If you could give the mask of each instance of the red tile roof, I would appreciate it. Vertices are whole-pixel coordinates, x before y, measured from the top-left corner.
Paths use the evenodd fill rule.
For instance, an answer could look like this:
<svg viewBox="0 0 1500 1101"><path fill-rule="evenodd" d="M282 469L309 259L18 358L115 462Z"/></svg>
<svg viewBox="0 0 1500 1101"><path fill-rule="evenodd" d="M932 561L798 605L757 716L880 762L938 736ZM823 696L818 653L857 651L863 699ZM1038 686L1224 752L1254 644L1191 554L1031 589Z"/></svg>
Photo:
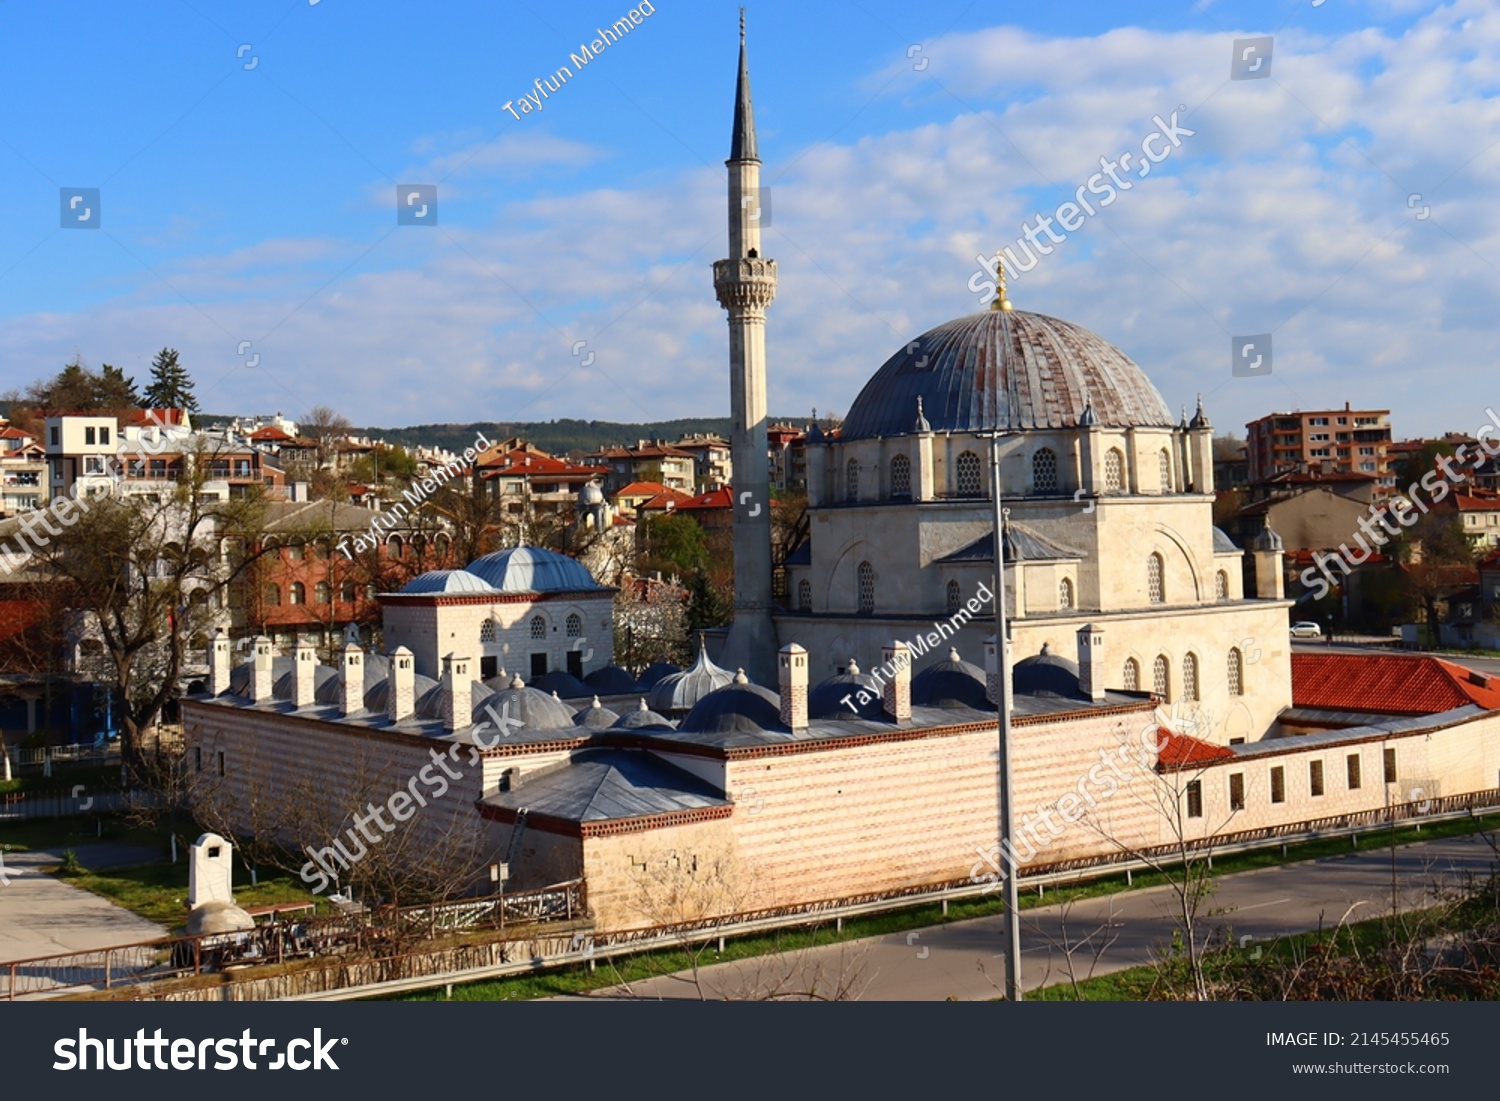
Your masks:
<svg viewBox="0 0 1500 1101"><path fill-rule="evenodd" d="M658 510L669 511L674 511L680 507L684 507L692 500L691 496L671 488L667 488L664 492L658 494L636 506L636 512L642 512Z"/></svg>
<svg viewBox="0 0 1500 1101"><path fill-rule="evenodd" d="M660 483L652 482L633 482L618 490L613 496L617 498L649 495L657 495L668 492L668 487ZM682 494L683 498L687 499L688 495Z"/></svg>
<svg viewBox="0 0 1500 1101"><path fill-rule="evenodd" d="M1493 496L1483 496L1455 493L1453 499L1456 506L1460 511L1500 511L1500 498Z"/></svg>
<svg viewBox="0 0 1500 1101"><path fill-rule="evenodd" d="M517 447L507 452L489 451L477 463L487 476L497 476L501 475L533 477L564 476L586 478L610 473L606 467L578 465L546 453Z"/></svg>
<svg viewBox="0 0 1500 1101"><path fill-rule="evenodd" d="M276 426L266 426L250 434L248 439L255 442L275 442L288 441L295 438Z"/></svg>
<svg viewBox="0 0 1500 1101"><path fill-rule="evenodd" d="M733 507L733 498L731 488L726 486L699 495L677 505L680 510L716 510L729 509Z"/></svg>
<svg viewBox="0 0 1500 1101"><path fill-rule="evenodd" d="M1182 734L1169 731L1159 727L1157 731L1159 745L1158 762L1160 766L1174 769L1234 757L1233 751L1227 747L1219 746Z"/></svg>
<svg viewBox="0 0 1500 1101"><path fill-rule="evenodd" d="M1500 678L1477 673L1455 663L1433 657L1406 655L1322 654L1293 653L1291 660L1293 706L1414 716L1436 714L1474 703L1488 710L1500 709Z"/></svg>
<svg viewBox="0 0 1500 1101"><path fill-rule="evenodd" d="M179 409L131 409L119 415L118 419L123 425L144 427L161 426L176 426L184 423L184 412Z"/></svg>

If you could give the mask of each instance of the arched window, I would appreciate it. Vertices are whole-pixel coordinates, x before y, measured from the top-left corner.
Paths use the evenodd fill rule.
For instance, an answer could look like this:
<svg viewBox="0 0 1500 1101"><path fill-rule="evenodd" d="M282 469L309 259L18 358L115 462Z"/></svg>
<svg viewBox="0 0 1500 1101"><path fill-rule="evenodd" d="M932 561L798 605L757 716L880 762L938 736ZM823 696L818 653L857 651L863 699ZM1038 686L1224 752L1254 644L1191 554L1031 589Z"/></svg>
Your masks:
<svg viewBox="0 0 1500 1101"><path fill-rule="evenodd" d="M482 644L492 643L496 641L497 633L496 622L492 619L487 619L482 623L479 636L479 642Z"/></svg>
<svg viewBox="0 0 1500 1101"><path fill-rule="evenodd" d="M861 561L858 566L857 571L859 602L859 611L864 614L872 613L875 606L875 579L873 566L867 561Z"/></svg>
<svg viewBox="0 0 1500 1101"><path fill-rule="evenodd" d="M439 557L446 557L451 541L446 533L439 533L433 537L433 546L435 554Z"/></svg>
<svg viewBox="0 0 1500 1101"><path fill-rule="evenodd" d="M304 583L299 582L295 582L291 584L289 592L289 603L293 605L301 605L306 603Z"/></svg>
<svg viewBox="0 0 1500 1101"><path fill-rule="evenodd" d="M1244 695L1243 672L1243 654L1238 648L1231 648L1228 655L1227 668L1229 694L1233 696L1240 696Z"/></svg>
<svg viewBox="0 0 1500 1101"><path fill-rule="evenodd" d="M1059 609L1064 610L1072 609L1074 605L1074 590L1072 580L1064 577L1059 583L1058 603Z"/></svg>
<svg viewBox="0 0 1500 1101"><path fill-rule="evenodd" d="M1117 448L1111 448L1105 455L1105 486L1106 492L1121 492L1124 488L1124 454Z"/></svg>
<svg viewBox="0 0 1500 1101"><path fill-rule="evenodd" d="M1228 582L1228 574L1224 571L1218 571L1215 580L1216 599L1221 601L1229 599Z"/></svg>
<svg viewBox="0 0 1500 1101"><path fill-rule="evenodd" d="M952 615L958 611L961 605L961 589L958 580L948 580L946 587L946 607L948 614Z"/></svg>
<svg viewBox="0 0 1500 1101"><path fill-rule="evenodd" d="M1125 663L1123 673L1123 688L1127 691L1140 691L1140 664L1133 658L1128 658Z"/></svg>
<svg viewBox="0 0 1500 1101"><path fill-rule="evenodd" d="M274 583L269 583L265 586L263 599L266 606L279 606L281 603L281 591L280 586Z"/></svg>
<svg viewBox="0 0 1500 1101"><path fill-rule="evenodd" d="M1032 468L1034 489L1037 494L1049 494L1057 492L1058 487L1057 470L1057 456L1051 448L1042 448L1035 453L1032 460Z"/></svg>
<svg viewBox="0 0 1500 1101"><path fill-rule="evenodd" d="M982 495L983 490L982 485L980 461L976 453L966 450L959 455L956 462L956 494L963 497L977 497Z"/></svg>
<svg viewBox="0 0 1500 1101"><path fill-rule="evenodd" d="M357 588L354 582L346 581L340 585L340 602L347 604L353 604L356 600Z"/></svg>
<svg viewBox="0 0 1500 1101"><path fill-rule="evenodd" d="M891 485L891 497L896 498L909 498L911 494L911 467L909 457L903 454L898 454L892 460L890 469Z"/></svg>
<svg viewBox="0 0 1500 1101"><path fill-rule="evenodd" d="M859 478L858 463L855 458L849 458L846 467L846 500L851 501L858 501L859 491Z"/></svg>
<svg viewBox="0 0 1500 1101"><path fill-rule="evenodd" d="M402 537L398 535L393 535L387 541L387 552L390 557L399 559L403 556L404 548L404 543Z"/></svg>
<svg viewBox="0 0 1500 1101"><path fill-rule="evenodd" d="M583 632L581 616L576 613L570 613L565 622L565 630L567 638L580 638Z"/></svg>
<svg viewBox="0 0 1500 1101"><path fill-rule="evenodd" d="M1153 692L1163 701L1170 702L1170 684L1169 661L1165 655L1158 655L1153 663Z"/></svg>
<svg viewBox="0 0 1500 1101"><path fill-rule="evenodd" d="M1160 490L1163 494L1170 493L1173 487L1171 458L1168 450L1164 448L1159 452L1159 470Z"/></svg>
<svg viewBox="0 0 1500 1101"><path fill-rule="evenodd" d="M806 579L801 579L798 584L798 608L805 611L811 611L811 587L810 580Z"/></svg>
<svg viewBox="0 0 1500 1101"><path fill-rule="evenodd" d="M315 602L324 605L331 603L331 588L327 581L318 581L315 586Z"/></svg>
<svg viewBox="0 0 1500 1101"><path fill-rule="evenodd" d="M546 639L546 621L540 614L531 618L529 626L530 638L534 640Z"/></svg>
<svg viewBox="0 0 1500 1101"><path fill-rule="evenodd" d="M1165 603L1164 572L1164 560L1160 554L1153 552L1148 559L1148 596L1150 603L1156 604Z"/></svg>
<svg viewBox="0 0 1500 1101"><path fill-rule="evenodd" d="M1196 655L1190 652L1184 658L1182 676L1182 698L1189 701L1198 701L1200 697L1200 687L1198 671L1198 661Z"/></svg>

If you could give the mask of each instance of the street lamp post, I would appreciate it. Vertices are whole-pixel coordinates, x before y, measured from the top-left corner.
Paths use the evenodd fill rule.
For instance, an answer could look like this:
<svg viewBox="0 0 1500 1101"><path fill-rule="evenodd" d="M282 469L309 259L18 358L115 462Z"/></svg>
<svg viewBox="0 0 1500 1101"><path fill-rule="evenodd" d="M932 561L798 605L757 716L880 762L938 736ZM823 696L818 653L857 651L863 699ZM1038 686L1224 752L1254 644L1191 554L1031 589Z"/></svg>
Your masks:
<svg viewBox="0 0 1500 1101"><path fill-rule="evenodd" d="M1010 749L1011 742L1010 681L1004 579L1004 512L1002 495L1000 442L1004 432L984 433L989 438L993 511L993 536L995 576L995 623L998 725L999 814L999 856L1004 886L1004 925L1006 938L1004 988L1007 999L1017 1003L1022 1000L1021 966L1017 868L1011 858L1015 851L1013 840L1013 794Z"/></svg>

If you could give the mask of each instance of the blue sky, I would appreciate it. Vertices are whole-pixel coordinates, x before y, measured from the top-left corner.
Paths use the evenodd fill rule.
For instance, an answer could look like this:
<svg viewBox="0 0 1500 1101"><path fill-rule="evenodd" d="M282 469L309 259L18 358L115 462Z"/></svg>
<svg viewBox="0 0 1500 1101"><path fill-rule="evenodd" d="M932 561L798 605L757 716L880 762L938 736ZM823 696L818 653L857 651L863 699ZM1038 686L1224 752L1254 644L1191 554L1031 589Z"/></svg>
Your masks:
<svg viewBox="0 0 1500 1101"><path fill-rule="evenodd" d="M708 268L725 251L724 179L737 43L736 4L667 0L532 113L515 119L503 108L630 8L622 3L167 2L131 5L0 0L0 186L10 203L0 226L0 388L23 385L74 358L118 364L142 380L156 348L177 346L213 412L298 414L321 402L364 424L576 417L629 420L727 413L726 334ZM1025 222L1069 199L1107 157L1135 149L1176 108L1194 135L1011 285L1015 305L1085 324L1141 363L1173 408L1201 392L1221 430L1274 409L1352 402L1394 409L1397 435L1477 428L1500 395L1493 366L1500 249L1490 183L1500 165L1500 14L1488 0L1188 4L1129 2L1001 6L956 0L807 4L776 1L749 5L750 50L764 177L773 194L765 249L779 260L782 284L768 323L772 412L843 411L885 358L929 327L979 308L975 256L1015 242ZM1271 79L1228 80L1234 38L1274 35ZM1232 378L1231 336L1274 333L1273 375ZM395 225L397 184L437 184L437 227ZM100 188L100 230L60 228L60 188Z"/></svg>

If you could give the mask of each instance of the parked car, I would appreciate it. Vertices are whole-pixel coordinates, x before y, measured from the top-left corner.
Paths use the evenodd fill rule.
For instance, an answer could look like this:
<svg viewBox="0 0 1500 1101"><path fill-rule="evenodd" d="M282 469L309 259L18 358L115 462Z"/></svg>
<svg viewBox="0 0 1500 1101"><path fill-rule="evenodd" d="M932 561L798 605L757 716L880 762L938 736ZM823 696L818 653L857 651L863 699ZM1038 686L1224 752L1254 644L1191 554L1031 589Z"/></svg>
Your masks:
<svg viewBox="0 0 1500 1101"><path fill-rule="evenodd" d="M1291 638L1317 639L1322 637L1321 627L1316 622L1308 621L1293 623L1290 629Z"/></svg>

